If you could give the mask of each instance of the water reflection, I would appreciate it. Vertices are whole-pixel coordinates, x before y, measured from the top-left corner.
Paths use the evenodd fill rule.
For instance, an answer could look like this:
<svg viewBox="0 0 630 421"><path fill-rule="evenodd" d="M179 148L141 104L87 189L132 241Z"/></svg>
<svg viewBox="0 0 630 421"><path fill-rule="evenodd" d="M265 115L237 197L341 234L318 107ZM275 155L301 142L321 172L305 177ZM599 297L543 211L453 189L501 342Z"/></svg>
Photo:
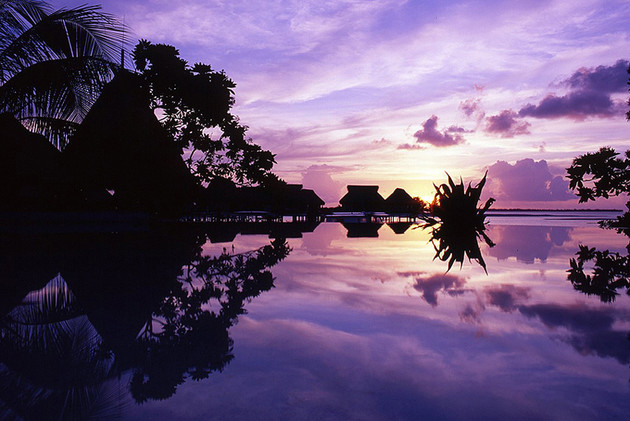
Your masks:
<svg viewBox="0 0 630 421"><path fill-rule="evenodd" d="M118 234L23 236L3 237L0 244L3 267L2 314L0 321L0 419L109 419L118 413L125 394L114 384L122 373L131 373L130 392L136 402L170 397L187 378L198 380L222 369L233 357L229 330L245 311L246 302L275 286L270 268L289 255L290 248L284 239L275 239L268 245L242 253L224 251L218 256L203 255L201 246L207 241L206 233L180 229L175 231Z"/></svg>
<svg viewBox="0 0 630 421"><path fill-rule="evenodd" d="M594 247L589 247L581 244L575 258L570 259L570 268L568 271L568 278L575 289L588 295L594 295L599 296L602 302L613 302L619 294L616 290L621 290L625 289L630 296L630 242L626 248L626 253L615 252L610 250L598 250ZM587 274L588 270L586 266L590 266L593 274Z"/></svg>
<svg viewBox="0 0 630 421"><path fill-rule="evenodd" d="M448 262L447 271L451 269L454 263L459 263L461 268L465 259L474 260L487 272L487 268L480 249L479 244L480 239L489 247L494 247L495 245L485 232L485 227L483 223L475 225L467 225L448 223L446 222L440 223L433 221L421 226L424 228L430 228L431 236L430 240L436 252L435 257L442 261Z"/></svg>
<svg viewBox="0 0 630 421"><path fill-rule="evenodd" d="M489 225L487 235L498 244L493 249L482 239L478 245L489 270L472 263L446 273L448 262L436 259L429 230L409 229L403 234L382 226L377 237L349 238L343 225L323 223L313 232L290 240L269 242L270 231L254 236L237 235L231 243L212 244L207 233L192 230L110 235L0 238L3 278L0 356L0 418L47 419L78 419L82 418L138 420L165 418L192 421L207 419L402 419L623 419L630 409L628 390L630 303L623 295L613 303L602 304L599 298L576 293L566 278L567 262L580 242L615 251L624 250L625 238L589 225L558 230L550 226L509 229L501 225ZM551 249L536 256L532 264L525 257L548 244ZM509 258L492 254L506 242Z"/></svg>
<svg viewBox="0 0 630 421"><path fill-rule="evenodd" d="M492 235L498 245L487 252L489 255L495 257L500 260L504 260L514 256L520 262L531 264L537 262L545 262L554 248L560 247L570 239L571 232L573 228L560 226L530 226L507 225L503 226L498 226L492 229Z"/></svg>

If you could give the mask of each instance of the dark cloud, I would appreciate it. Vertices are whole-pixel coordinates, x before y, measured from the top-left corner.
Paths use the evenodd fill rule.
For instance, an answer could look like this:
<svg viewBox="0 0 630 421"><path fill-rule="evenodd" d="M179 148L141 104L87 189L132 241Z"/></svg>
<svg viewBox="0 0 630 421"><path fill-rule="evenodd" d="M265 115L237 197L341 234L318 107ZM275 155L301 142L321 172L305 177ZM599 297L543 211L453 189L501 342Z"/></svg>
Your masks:
<svg viewBox="0 0 630 421"><path fill-rule="evenodd" d="M548 118L552 119L566 117L578 120L582 120L589 116L602 117L602 118L616 116L622 114L625 110L624 104L613 101L610 94L625 92L627 88L627 71L630 63L625 60L620 60L612 66L599 66L593 69L581 68L569 78L560 84L569 87L570 91L566 95L560 96L553 94L547 95L538 105L528 104L519 111L518 115L522 117L527 116L538 118Z"/></svg>
<svg viewBox="0 0 630 421"><path fill-rule="evenodd" d="M437 306L437 293L441 291L449 294L450 295L457 295L464 292L463 290L466 280L450 274L438 274L425 278L417 278L413 288L422 294L422 298L432 306Z"/></svg>
<svg viewBox="0 0 630 421"><path fill-rule="evenodd" d="M517 307L517 305L529 298L529 292L530 288L516 286L509 284L504 284L499 286L486 288L484 291L488 304L499 307L503 312L512 313Z"/></svg>
<svg viewBox="0 0 630 421"><path fill-rule="evenodd" d="M599 66L593 69L586 68L582 68L577 71L563 83L572 88L578 90L592 90L607 93L625 92L628 88L627 82L628 80L628 70L630 63L626 60L618 60L613 66Z"/></svg>
<svg viewBox="0 0 630 421"><path fill-rule="evenodd" d="M538 118L549 118L551 119L565 117L581 120L589 116L604 117L608 117L620 114L620 107L614 103L608 94L595 91L580 91L573 92L561 97L551 94L547 96L537 105L528 104L520 110L518 114L522 117L527 116Z"/></svg>
<svg viewBox="0 0 630 421"><path fill-rule="evenodd" d="M493 134L497 134L504 138L510 138L515 136L515 135L530 134L529 130L530 122L516 120L519 116L514 110L503 110L500 114L492 116L486 118L486 123L485 132Z"/></svg>
<svg viewBox="0 0 630 421"><path fill-rule="evenodd" d="M575 199L568 188L568 183L562 176L552 176L546 161L542 160L537 162L532 159L528 158L518 161L513 165L503 161L498 161L488 169L488 177L490 182L487 188L489 194L499 200L522 201L559 201Z"/></svg>
<svg viewBox="0 0 630 421"><path fill-rule="evenodd" d="M465 140L461 133L460 129L465 130L458 127L452 126L442 132L438 130L437 126L438 116L433 115L422 124L422 129L413 134L418 143L426 143L438 147L445 147L457 145L465 142Z"/></svg>
<svg viewBox="0 0 630 421"><path fill-rule="evenodd" d="M630 363L630 345L627 332L614 329L615 317L614 309L608 308L600 309L590 308L583 305L564 306L553 304L539 304L530 306L520 306L519 311L525 316L531 318L537 318L548 327L553 329L563 328L569 331L569 336L563 339L581 354L614 358L624 365Z"/></svg>

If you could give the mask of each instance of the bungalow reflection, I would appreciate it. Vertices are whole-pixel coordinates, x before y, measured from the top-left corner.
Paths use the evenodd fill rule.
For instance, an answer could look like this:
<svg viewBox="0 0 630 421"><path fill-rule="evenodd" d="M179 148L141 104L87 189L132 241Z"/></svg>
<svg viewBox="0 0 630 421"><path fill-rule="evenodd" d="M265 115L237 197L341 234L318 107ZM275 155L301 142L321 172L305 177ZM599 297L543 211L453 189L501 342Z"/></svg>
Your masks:
<svg viewBox="0 0 630 421"><path fill-rule="evenodd" d="M4 237L0 244L2 265L0 337L0 419L85 419L91 417L108 419L119 412L123 393L115 382L124 373L131 374L130 391L135 402L169 398L187 378L198 380L224 368L233 358L229 330L245 312L246 303L275 285L270 269L290 253L286 240L279 238L258 249L236 254L226 251L214 256L202 255L202 246L207 240L205 233L179 229L176 233L170 231L120 234L42 235Z"/></svg>

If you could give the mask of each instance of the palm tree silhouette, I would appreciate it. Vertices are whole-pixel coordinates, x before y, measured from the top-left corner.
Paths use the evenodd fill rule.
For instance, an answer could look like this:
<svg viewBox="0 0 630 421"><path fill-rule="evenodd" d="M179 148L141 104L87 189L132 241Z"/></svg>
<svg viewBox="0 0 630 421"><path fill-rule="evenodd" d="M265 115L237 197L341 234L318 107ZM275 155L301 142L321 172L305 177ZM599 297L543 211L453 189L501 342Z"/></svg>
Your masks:
<svg viewBox="0 0 630 421"><path fill-rule="evenodd" d="M63 149L70 135L85 115L97 97L102 87L113 75L114 70L119 66L114 62L124 38L124 27L113 16L99 11L101 6L84 6L68 9L53 10L48 3L37 0L0 0L0 113L7 112L13 115L32 131L43 134L59 149Z"/></svg>

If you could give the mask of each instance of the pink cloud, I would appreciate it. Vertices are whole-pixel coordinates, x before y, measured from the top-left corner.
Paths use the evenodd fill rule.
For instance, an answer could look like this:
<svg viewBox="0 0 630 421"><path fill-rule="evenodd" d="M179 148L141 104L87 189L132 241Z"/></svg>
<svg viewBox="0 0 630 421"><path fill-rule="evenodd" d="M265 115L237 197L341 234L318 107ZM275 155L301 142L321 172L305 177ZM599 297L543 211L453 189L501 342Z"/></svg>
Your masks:
<svg viewBox="0 0 630 421"><path fill-rule="evenodd" d="M344 170L338 167L330 166L325 164L323 165L312 165L305 170L302 174L302 183L305 188L312 189L327 203L336 203L342 196L345 185L341 182L333 179L332 174L343 172Z"/></svg>
<svg viewBox="0 0 630 421"><path fill-rule="evenodd" d="M445 147L457 145L466 142L461 133L466 131L459 127L452 126L443 131L438 131L437 126L438 116L433 115L422 124L422 129L415 132L413 136L416 138L418 143L426 143L438 147Z"/></svg>
<svg viewBox="0 0 630 421"><path fill-rule="evenodd" d="M481 98L471 98L460 102L459 109L469 118L473 118L477 120L481 119L486 115L480 104L481 102Z"/></svg>
<svg viewBox="0 0 630 421"><path fill-rule="evenodd" d="M528 158L517 161L514 165L504 161L498 161L487 169L490 182L487 188L490 195L498 200L515 201L562 201L576 198L568 189L568 182L561 176L552 175L546 161L542 160L537 162L532 159Z"/></svg>

